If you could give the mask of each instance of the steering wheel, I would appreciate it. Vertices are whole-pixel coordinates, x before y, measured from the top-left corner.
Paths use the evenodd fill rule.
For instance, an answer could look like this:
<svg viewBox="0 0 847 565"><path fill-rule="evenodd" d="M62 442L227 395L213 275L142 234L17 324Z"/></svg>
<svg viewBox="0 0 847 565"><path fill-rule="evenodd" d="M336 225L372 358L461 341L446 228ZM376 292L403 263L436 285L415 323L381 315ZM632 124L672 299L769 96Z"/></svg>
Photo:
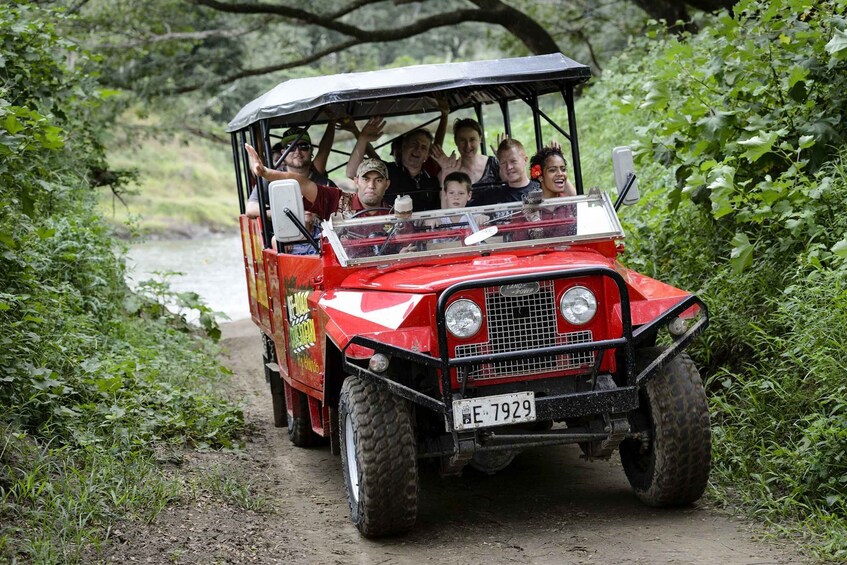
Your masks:
<svg viewBox="0 0 847 565"><path fill-rule="evenodd" d="M386 207L375 207L373 208L368 208L358 211L351 215L348 219L353 219L361 215L369 212L378 211L383 211L390 212L392 208Z"/></svg>

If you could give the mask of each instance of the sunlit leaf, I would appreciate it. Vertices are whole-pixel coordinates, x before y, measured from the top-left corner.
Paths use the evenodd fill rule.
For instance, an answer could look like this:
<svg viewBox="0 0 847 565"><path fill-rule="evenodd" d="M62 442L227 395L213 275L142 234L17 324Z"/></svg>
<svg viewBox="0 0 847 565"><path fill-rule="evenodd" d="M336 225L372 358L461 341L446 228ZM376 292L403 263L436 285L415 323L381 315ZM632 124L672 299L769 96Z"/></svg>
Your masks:
<svg viewBox="0 0 847 565"><path fill-rule="evenodd" d="M759 134L745 140L739 140L738 144L747 148L747 151L742 155L751 162L755 162L764 155L770 152L777 138L777 132L768 132L760 131Z"/></svg>
<svg viewBox="0 0 847 565"><path fill-rule="evenodd" d="M14 135L26 128L18 119L14 114L8 114L2 123L3 127L10 133Z"/></svg>
<svg viewBox="0 0 847 565"><path fill-rule="evenodd" d="M847 258L847 237L834 244L831 250L834 254L842 258Z"/></svg>
<svg viewBox="0 0 847 565"><path fill-rule="evenodd" d="M836 58L840 59L844 57L845 50L847 50L847 31L837 29L833 29L833 38L826 44L825 48L828 53Z"/></svg>
<svg viewBox="0 0 847 565"><path fill-rule="evenodd" d="M739 232L735 236L732 241L733 248L731 252L731 256L730 263L733 271L737 274L742 272L753 263L753 253L754 249L747 235Z"/></svg>

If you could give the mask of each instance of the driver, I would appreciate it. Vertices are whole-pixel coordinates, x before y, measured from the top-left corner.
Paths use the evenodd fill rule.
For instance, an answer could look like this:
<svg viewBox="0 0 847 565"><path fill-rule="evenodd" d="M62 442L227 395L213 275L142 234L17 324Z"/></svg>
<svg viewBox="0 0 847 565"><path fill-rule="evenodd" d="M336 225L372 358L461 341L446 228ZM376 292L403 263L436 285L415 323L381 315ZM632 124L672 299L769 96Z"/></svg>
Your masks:
<svg viewBox="0 0 847 565"><path fill-rule="evenodd" d="M251 172L257 177L261 177L269 181L290 179L298 181L304 201L304 209L315 214L323 220L327 220L334 212L340 212L346 217L371 211L371 215L381 215L390 213L383 199L390 184L385 163L377 159L365 159L359 164L354 182L357 190L355 194L345 192L336 187L318 184L297 172L271 169L263 165L256 150L249 144L245 144L249 159Z"/></svg>

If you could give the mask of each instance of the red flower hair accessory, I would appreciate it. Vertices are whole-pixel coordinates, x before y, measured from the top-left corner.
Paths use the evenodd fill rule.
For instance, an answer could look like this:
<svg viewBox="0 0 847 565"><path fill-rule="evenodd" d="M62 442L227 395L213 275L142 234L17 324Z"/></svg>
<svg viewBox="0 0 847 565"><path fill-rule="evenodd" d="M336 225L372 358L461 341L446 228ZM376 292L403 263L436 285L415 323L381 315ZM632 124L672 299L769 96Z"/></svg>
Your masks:
<svg viewBox="0 0 847 565"><path fill-rule="evenodd" d="M535 180L539 178L542 174L542 170L540 164L536 164L531 167L530 172L531 179Z"/></svg>

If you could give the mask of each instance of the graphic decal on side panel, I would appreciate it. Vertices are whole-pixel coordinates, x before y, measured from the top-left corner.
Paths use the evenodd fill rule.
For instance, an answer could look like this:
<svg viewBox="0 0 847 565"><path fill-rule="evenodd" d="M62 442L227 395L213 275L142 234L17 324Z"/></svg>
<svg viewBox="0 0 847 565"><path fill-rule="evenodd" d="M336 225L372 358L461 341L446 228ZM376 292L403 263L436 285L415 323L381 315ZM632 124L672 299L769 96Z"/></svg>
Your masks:
<svg viewBox="0 0 847 565"><path fill-rule="evenodd" d="M292 361L302 369L315 373L320 372L320 365L311 357L311 351L316 343L316 335L315 326L308 303L309 290L295 288L296 279L292 277L286 280L286 288L291 290L286 295L286 307L289 326L289 349Z"/></svg>

